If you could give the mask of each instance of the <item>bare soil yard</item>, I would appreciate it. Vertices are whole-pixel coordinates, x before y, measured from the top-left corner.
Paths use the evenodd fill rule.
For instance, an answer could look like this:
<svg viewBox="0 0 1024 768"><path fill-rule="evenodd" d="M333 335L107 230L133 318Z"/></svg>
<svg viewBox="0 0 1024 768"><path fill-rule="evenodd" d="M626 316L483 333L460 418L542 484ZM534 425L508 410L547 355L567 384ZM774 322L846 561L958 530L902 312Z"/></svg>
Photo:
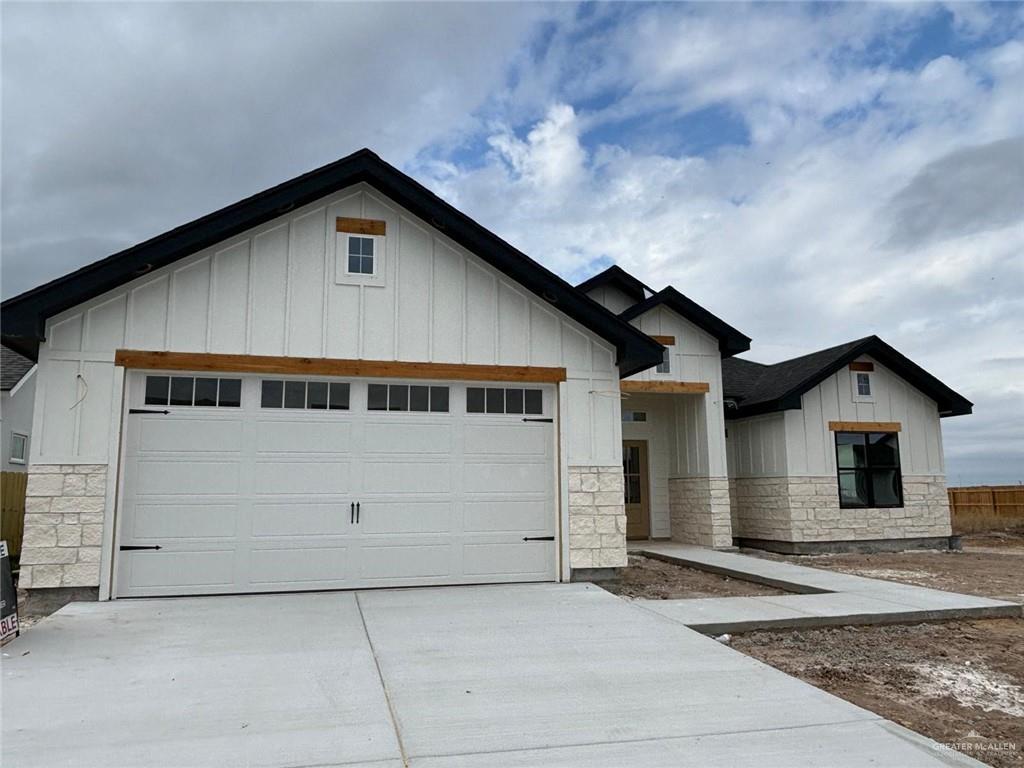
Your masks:
<svg viewBox="0 0 1024 768"><path fill-rule="evenodd" d="M788 593L778 589L669 563L644 556L630 554L628 560L629 566L622 570L618 580L602 585L609 591L625 598L668 599L780 595Z"/></svg>
<svg viewBox="0 0 1024 768"><path fill-rule="evenodd" d="M928 550L872 554L843 554L812 556L783 556L756 550L742 550L746 554L818 568L835 570L871 578L902 582L932 588L1024 603L1024 533L992 533L963 536L963 552L944 552Z"/></svg>
<svg viewBox="0 0 1024 768"><path fill-rule="evenodd" d="M943 743L954 743L975 758L1000 768L1024 766L1024 619L996 619L901 626L855 627L751 633L732 638L733 647L841 697ZM768 557L871 577L1019 602L1024 601L1024 536L1017 534L965 535L963 553L919 552L801 557Z"/></svg>
<svg viewBox="0 0 1024 768"><path fill-rule="evenodd" d="M1000 768L1024 766L1024 619L996 619L906 626L851 627L752 633L733 637L731 646L812 684L940 742L970 745L970 756Z"/></svg>

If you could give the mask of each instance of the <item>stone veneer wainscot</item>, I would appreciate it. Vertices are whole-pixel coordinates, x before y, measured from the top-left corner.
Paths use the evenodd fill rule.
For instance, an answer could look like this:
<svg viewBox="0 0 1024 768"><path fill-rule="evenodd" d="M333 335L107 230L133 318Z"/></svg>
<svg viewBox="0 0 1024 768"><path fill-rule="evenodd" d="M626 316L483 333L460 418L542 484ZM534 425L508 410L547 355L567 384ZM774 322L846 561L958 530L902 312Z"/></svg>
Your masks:
<svg viewBox="0 0 1024 768"><path fill-rule="evenodd" d="M569 530L570 564L571 568L614 568L627 566L626 533L626 521L623 490L623 472L621 466L576 466L568 468L569 498Z"/></svg>
<svg viewBox="0 0 1024 768"><path fill-rule="evenodd" d="M729 480L724 477L688 477L684 478L670 478L669 483L669 501L672 539L683 543L718 548L732 547L732 526L730 505Z"/></svg>
<svg viewBox="0 0 1024 768"><path fill-rule="evenodd" d="M24 530L20 563L19 586L24 588L97 587L99 580L106 489L107 465L31 465L28 473Z"/></svg>
<svg viewBox="0 0 1024 768"><path fill-rule="evenodd" d="M904 506L896 508L839 508L838 480L834 477L813 477L739 478L735 479L736 536L740 538L797 542L818 542L946 537L951 534L950 515L944 475L904 475L903 480Z"/></svg>

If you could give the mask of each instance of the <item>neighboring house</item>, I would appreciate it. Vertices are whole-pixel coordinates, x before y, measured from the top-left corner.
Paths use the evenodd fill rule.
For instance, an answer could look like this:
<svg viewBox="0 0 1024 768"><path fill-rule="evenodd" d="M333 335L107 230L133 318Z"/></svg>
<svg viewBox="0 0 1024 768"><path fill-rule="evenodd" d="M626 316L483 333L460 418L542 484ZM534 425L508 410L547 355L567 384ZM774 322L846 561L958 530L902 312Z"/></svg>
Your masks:
<svg viewBox="0 0 1024 768"><path fill-rule="evenodd" d="M24 472L27 468L34 402L35 380L35 366L31 360L5 347L0 347L0 420L2 424L2 470Z"/></svg>
<svg viewBox="0 0 1024 768"><path fill-rule="evenodd" d="M733 535L739 545L799 553L871 548L945 547L951 532L940 418L971 413L972 404L877 337L872 336L770 366L734 358L724 362L729 461Z"/></svg>
<svg viewBox="0 0 1024 768"><path fill-rule="evenodd" d="M39 388L30 457L21 585L50 595L115 597L560 580L601 577L626 564L627 537L665 537L708 546L731 546L735 532L731 508L723 362L748 349L751 340L671 288L656 292L615 267L576 289L365 149L4 302L2 341L38 362Z"/></svg>

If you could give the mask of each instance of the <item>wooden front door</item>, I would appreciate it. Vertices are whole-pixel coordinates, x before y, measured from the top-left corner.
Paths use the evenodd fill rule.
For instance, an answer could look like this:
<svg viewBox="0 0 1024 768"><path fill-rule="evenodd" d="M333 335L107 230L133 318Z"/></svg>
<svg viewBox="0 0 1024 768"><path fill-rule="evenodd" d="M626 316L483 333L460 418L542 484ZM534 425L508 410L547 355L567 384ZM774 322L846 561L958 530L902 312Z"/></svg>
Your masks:
<svg viewBox="0 0 1024 768"><path fill-rule="evenodd" d="M627 521L627 539L647 539L650 534L650 516L647 441L623 441L624 498Z"/></svg>

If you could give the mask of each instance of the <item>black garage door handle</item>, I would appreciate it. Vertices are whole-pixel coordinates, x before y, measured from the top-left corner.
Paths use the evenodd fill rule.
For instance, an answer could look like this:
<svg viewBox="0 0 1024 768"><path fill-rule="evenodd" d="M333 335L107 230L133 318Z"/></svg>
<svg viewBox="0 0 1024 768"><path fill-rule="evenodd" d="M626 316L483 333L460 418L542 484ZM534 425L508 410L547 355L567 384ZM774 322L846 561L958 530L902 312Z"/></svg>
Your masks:
<svg viewBox="0 0 1024 768"><path fill-rule="evenodd" d="M554 541L555 536L551 535L551 536L526 537L523 538L523 541Z"/></svg>

